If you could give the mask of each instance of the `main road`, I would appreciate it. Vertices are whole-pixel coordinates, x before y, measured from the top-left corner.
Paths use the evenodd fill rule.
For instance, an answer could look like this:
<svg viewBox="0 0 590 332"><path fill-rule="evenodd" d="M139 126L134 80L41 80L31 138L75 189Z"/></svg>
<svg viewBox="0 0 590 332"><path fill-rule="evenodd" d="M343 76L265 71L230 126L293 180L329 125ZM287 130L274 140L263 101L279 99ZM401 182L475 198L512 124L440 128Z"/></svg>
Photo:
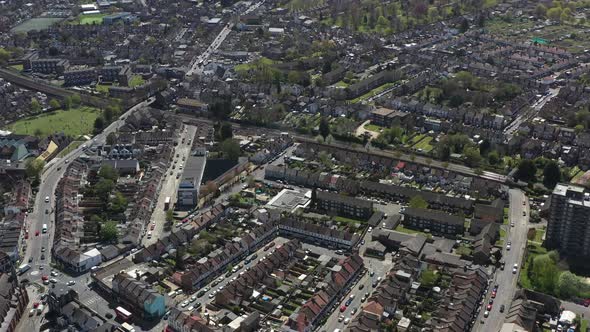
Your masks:
<svg viewBox="0 0 590 332"><path fill-rule="evenodd" d="M186 74L187 76L191 76L195 74L199 75L203 73L202 72L207 60L218 48L223 42L229 34L234 25L231 21L225 25L217 36L213 41L203 53L193 58L191 62L190 67ZM263 1L253 4L244 11L241 15L245 15L250 13L262 5L265 2Z"/></svg>
<svg viewBox="0 0 590 332"><path fill-rule="evenodd" d="M26 221L26 227L29 232L29 238L26 242L26 250L23 257L23 263L27 263L31 259L31 268L28 272L29 280L40 279L41 275L38 270L49 266L51 259L51 249L53 242L54 235L55 209L56 204L55 199L55 192L58 182L64 174L69 162L77 158L92 144L104 144L108 135L116 130L122 125L129 114L153 102L152 98L138 104L131 108L112 123L101 133L72 151L62 158L55 158L48 163L43 170L40 179L39 189L35 199L33 212L28 215ZM42 229L44 224L48 227L47 233L42 233ZM50 202L45 202L47 196ZM40 235L35 235L38 230ZM43 255L45 259L41 259Z"/></svg>
<svg viewBox="0 0 590 332"><path fill-rule="evenodd" d="M504 241L503 258L505 265L505 270L498 269L492 281L491 285L479 314L478 319L472 331L491 332L495 332L500 330L503 323L510 308L512 300L517 289L517 283L519 274L521 270L522 261L527 241L527 228L530 212L528 199L522 191L517 189L510 189L509 194L509 220L511 224L514 223L514 227L508 225L506 234ZM495 284L499 285L497 294L488 317L484 319L485 306L487 306L491 297L491 290ZM507 241L511 241L511 250L506 250ZM512 272L514 264L518 264L516 273ZM504 312L499 311L501 305L505 306ZM483 324L479 322L483 320Z"/></svg>

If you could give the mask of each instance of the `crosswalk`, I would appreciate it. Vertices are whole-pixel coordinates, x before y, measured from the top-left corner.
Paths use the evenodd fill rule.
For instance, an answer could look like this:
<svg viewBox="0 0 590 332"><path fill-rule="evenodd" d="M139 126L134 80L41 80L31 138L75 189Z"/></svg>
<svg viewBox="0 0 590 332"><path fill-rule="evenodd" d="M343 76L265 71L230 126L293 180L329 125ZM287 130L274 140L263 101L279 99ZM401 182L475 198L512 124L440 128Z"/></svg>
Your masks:
<svg viewBox="0 0 590 332"><path fill-rule="evenodd" d="M98 294L94 294L92 291L93 294L88 297L85 298L80 300L81 303L90 308L94 308L93 307L101 298Z"/></svg>

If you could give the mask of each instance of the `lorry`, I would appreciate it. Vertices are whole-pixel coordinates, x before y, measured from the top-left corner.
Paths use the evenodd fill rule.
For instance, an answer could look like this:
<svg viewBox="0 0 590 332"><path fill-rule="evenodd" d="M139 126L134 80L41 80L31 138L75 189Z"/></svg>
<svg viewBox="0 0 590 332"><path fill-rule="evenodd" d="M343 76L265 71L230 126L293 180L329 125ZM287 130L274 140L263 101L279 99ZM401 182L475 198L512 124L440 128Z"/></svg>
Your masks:
<svg viewBox="0 0 590 332"><path fill-rule="evenodd" d="M168 195L165 199L165 201L164 210L168 210L170 207L171 198Z"/></svg>

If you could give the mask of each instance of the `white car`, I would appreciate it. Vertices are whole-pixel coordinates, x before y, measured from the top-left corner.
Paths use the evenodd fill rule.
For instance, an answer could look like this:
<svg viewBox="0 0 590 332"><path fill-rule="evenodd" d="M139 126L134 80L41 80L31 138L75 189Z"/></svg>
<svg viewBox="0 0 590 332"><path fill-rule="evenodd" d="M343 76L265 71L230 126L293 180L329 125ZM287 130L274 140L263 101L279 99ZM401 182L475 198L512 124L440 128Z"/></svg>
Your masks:
<svg viewBox="0 0 590 332"><path fill-rule="evenodd" d="M511 246L509 243L506 247L506 249L508 252L509 250L510 252Z"/></svg>
<svg viewBox="0 0 590 332"><path fill-rule="evenodd" d="M185 301L181 303L181 307L184 308L188 306L189 302L187 301Z"/></svg>
<svg viewBox="0 0 590 332"><path fill-rule="evenodd" d="M74 280L70 280L69 282L68 280L67 286L71 286L75 285L76 282Z"/></svg>
<svg viewBox="0 0 590 332"><path fill-rule="evenodd" d="M484 313L484 317L487 318L489 315L489 311L486 310Z"/></svg>
<svg viewBox="0 0 590 332"><path fill-rule="evenodd" d="M55 284L56 283L58 282L57 279L53 278L49 280L51 281L50 282Z"/></svg>
<svg viewBox="0 0 590 332"><path fill-rule="evenodd" d="M346 319L345 317L344 324L349 324L350 320L350 319L348 316Z"/></svg>

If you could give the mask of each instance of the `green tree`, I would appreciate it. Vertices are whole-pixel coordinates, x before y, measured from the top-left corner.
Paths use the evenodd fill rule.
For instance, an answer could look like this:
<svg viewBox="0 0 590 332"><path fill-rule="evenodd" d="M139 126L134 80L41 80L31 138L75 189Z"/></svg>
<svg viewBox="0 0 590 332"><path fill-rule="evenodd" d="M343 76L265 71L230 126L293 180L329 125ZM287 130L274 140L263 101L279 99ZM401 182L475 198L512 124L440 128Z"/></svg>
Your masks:
<svg viewBox="0 0 590 332"><path fill-rule="evenodd" d="M558 163L552 160L548 162L545 165L543 172L543 183L546 187L550 189L554 188L556 184L560 181L561 181L561 173L558 165Z"/></svg>
<svg viewBox="0 0 590 332"><path fill-rule="evenodd" d="M466 147L464 150L464 155L466 164L471 167L477 167L480 165L482 158L480 154L479 149L475 147Z"/></svg>
<svg viewBox="0 0 590 332"><path fill-rule="evenodd" d="M532 160L528 159L523 159L519 164L515 176L517 180L521 180L527 182L534 182L537 170L535 163Z"/></svg>
<svg viewBox="0 0 590 332"><path fill-rule="evenodd" d="M118 235L117 224L115 221L110 220L102 224L100 230L100 236L103 241L108 242L113 242L117 239Z"/></svg>
<svg viewBox="0 0 590 332"><path fill-rule="evenodd" d="M69 97L64 98L63 103L63 108L66 110L70 110L72 107L73 102L72 101L72 97L68 96Z"/></svg>
<svg viewBox="0 0 590 332"><path fill-rule="evenodd" d="M547 7L542 4L538 4L535 9L535 15L539 17L545 17L545 16L547 13Z"/></svg>
<svg viewBox="0 0 590 332"><path fill-rule="evenodd" d="M488 161L490 165L497 165L500 160L500 158L498 152L494 150L495 151L491 151L488 155Z"/></svg>
<svg viewBox="0 0 590 332"><path fill-rule="evenodd" d="M173 212L174 213L172 209L168 209L166 212L166 216L165 218L167 222L172 222L174 218Z"/></svg>
<svg viewBox="0 0 590 332"><path fill-rule="evenodd" d="M26 174L28 178L38 180L43 169L45 165L45 161L39 159L33 158L29 159L28 159L25 165L25 174Z"/></svg>
<svg viewBox="0 0 590 332"><path fill-rule="evenodd" d="M31 99L30 108L33 113L38 113L42 111L42 107L38 100L35 98L33 98Z"/></svg>
<svg viewBox="0 0 590 332"><path fill-rule="evenodd" d="M128 202L126 198L121 193L117 191L110 199L109 202L109 213L113 214L117 214L125 212L126 208L127 208Z"/></svg>
<svg viewBox="0 0 590 332"><path fill-rule="evenodd" d="M232 139L227 139L221 143L220 146L220 150L223 154L225 158L233 161L237 161L241 154L241 149L238 142L236 140Z"/></svg>
<svg viewBox="0 0 590 332"><path fill-rule="evenodd" d="M420 195L415 195L417 196L412 197L409 203L409 207L416 208L420 208L424 209L428 208L428 204L424 198Z"/></svg>
<svg viewBox="0 0 590 332"><path fill-rule="evenodd" d="M545 255L540 255L534 258L533 261L532 276L531 281L536 290L544 293L555 294L558 279L559 279L560 272L556 264L558 257L557 252L551 252Z"/></svg>
<svg viewBox="0 0 590 332"><path fill-rule="evenodd" d="M80 106L81 104L81 98L79 94L73 94L71 97L72 105L76 107Z"/></svg>
<svg viewBox="0 0 590 332"><path fill-rule="evenodd" d="M62 106L61 105L56 99L52 99L49 101L49 105L51 109L58 109Z"/></svg>
<svg viewBox="0 0 590 332"><path fill-rule="evenodd" d="M175 264L176 269L180 270L184 270L185 266L184 259L185 252L185 248L181 246L182 247L178 247L176 254Z"/></svg>
<svg viewBox="0 0 590 332"><path fill-rule="evenodd" d="M574 297L580 297L582 292L587 292L589 287L582 279L569 271L563 271L559 276L557 283L557 295L564 299L570 299Z"/></svg>
<svg viewBox="0 0 590 332"><path fill-rule="evenodd" d="M103 130L104 128L105 123L103 118L99 116L100 117L97 117L94 123L94 128L97 133Z"/></svg>
<svg viewBox="0 0 590 332"><path fill-rule="evenodd" d="M99 197L105 204L108 203L110 195L113 190L115 186L114 182L112 180L108 179L100 179L102 180L98 181L94 187L97 197Z"/></svg>
<svg viewBox="0 0 590 332"><path fill-rule="evenodd" d="M226 141L224 140L229 139L233 138L233 132L231 123L227 122L223 122L220 126L219 131L219 140L222 141Z"/></svg>
<svg viewBox="0 0 590 332"><path fill-rule="evenodd" d="M479 149L481 156L487 156L491 149L491 143L488 139L484 138L479 145Z"/></svg>
<svg viewBox="0 0 590 332"><path fill-rule="evenodd" d="M546 14L549 19L556 21L560 20L562 12L562 9L559 7L555 7L546 11Z"/></svg>
<svg viewBox="0 0 590 332"><path fill-rule="evenodd" d="M436 270L428 269L423 271L420 277L420 282L422 286L429 288L435 286L439 278L437 277L439 276Z"/></svg>
<svg viewBox="0 0 590 332"><path fill-rule="evenodd" d="M117 137L115 133L113 132L111 132L106 138L106 144L109 145L114 145L116 143Z"/></svg>
<svg viewBox="0 0 590 332"><path fill-rule="evenodd" d="M98 176L104 179L108 179L113 181L115 183L119 176L117 170L112 167L112 166L105 164L99 169Z"/></svg>
<svg viewBox="0 0 590 332"><path fill-rule="evenodd" d="M319 125L319 131L320 135L324 138L324 141L330 133L330 128L328 120L326 117L321 117Z"/></svg>

